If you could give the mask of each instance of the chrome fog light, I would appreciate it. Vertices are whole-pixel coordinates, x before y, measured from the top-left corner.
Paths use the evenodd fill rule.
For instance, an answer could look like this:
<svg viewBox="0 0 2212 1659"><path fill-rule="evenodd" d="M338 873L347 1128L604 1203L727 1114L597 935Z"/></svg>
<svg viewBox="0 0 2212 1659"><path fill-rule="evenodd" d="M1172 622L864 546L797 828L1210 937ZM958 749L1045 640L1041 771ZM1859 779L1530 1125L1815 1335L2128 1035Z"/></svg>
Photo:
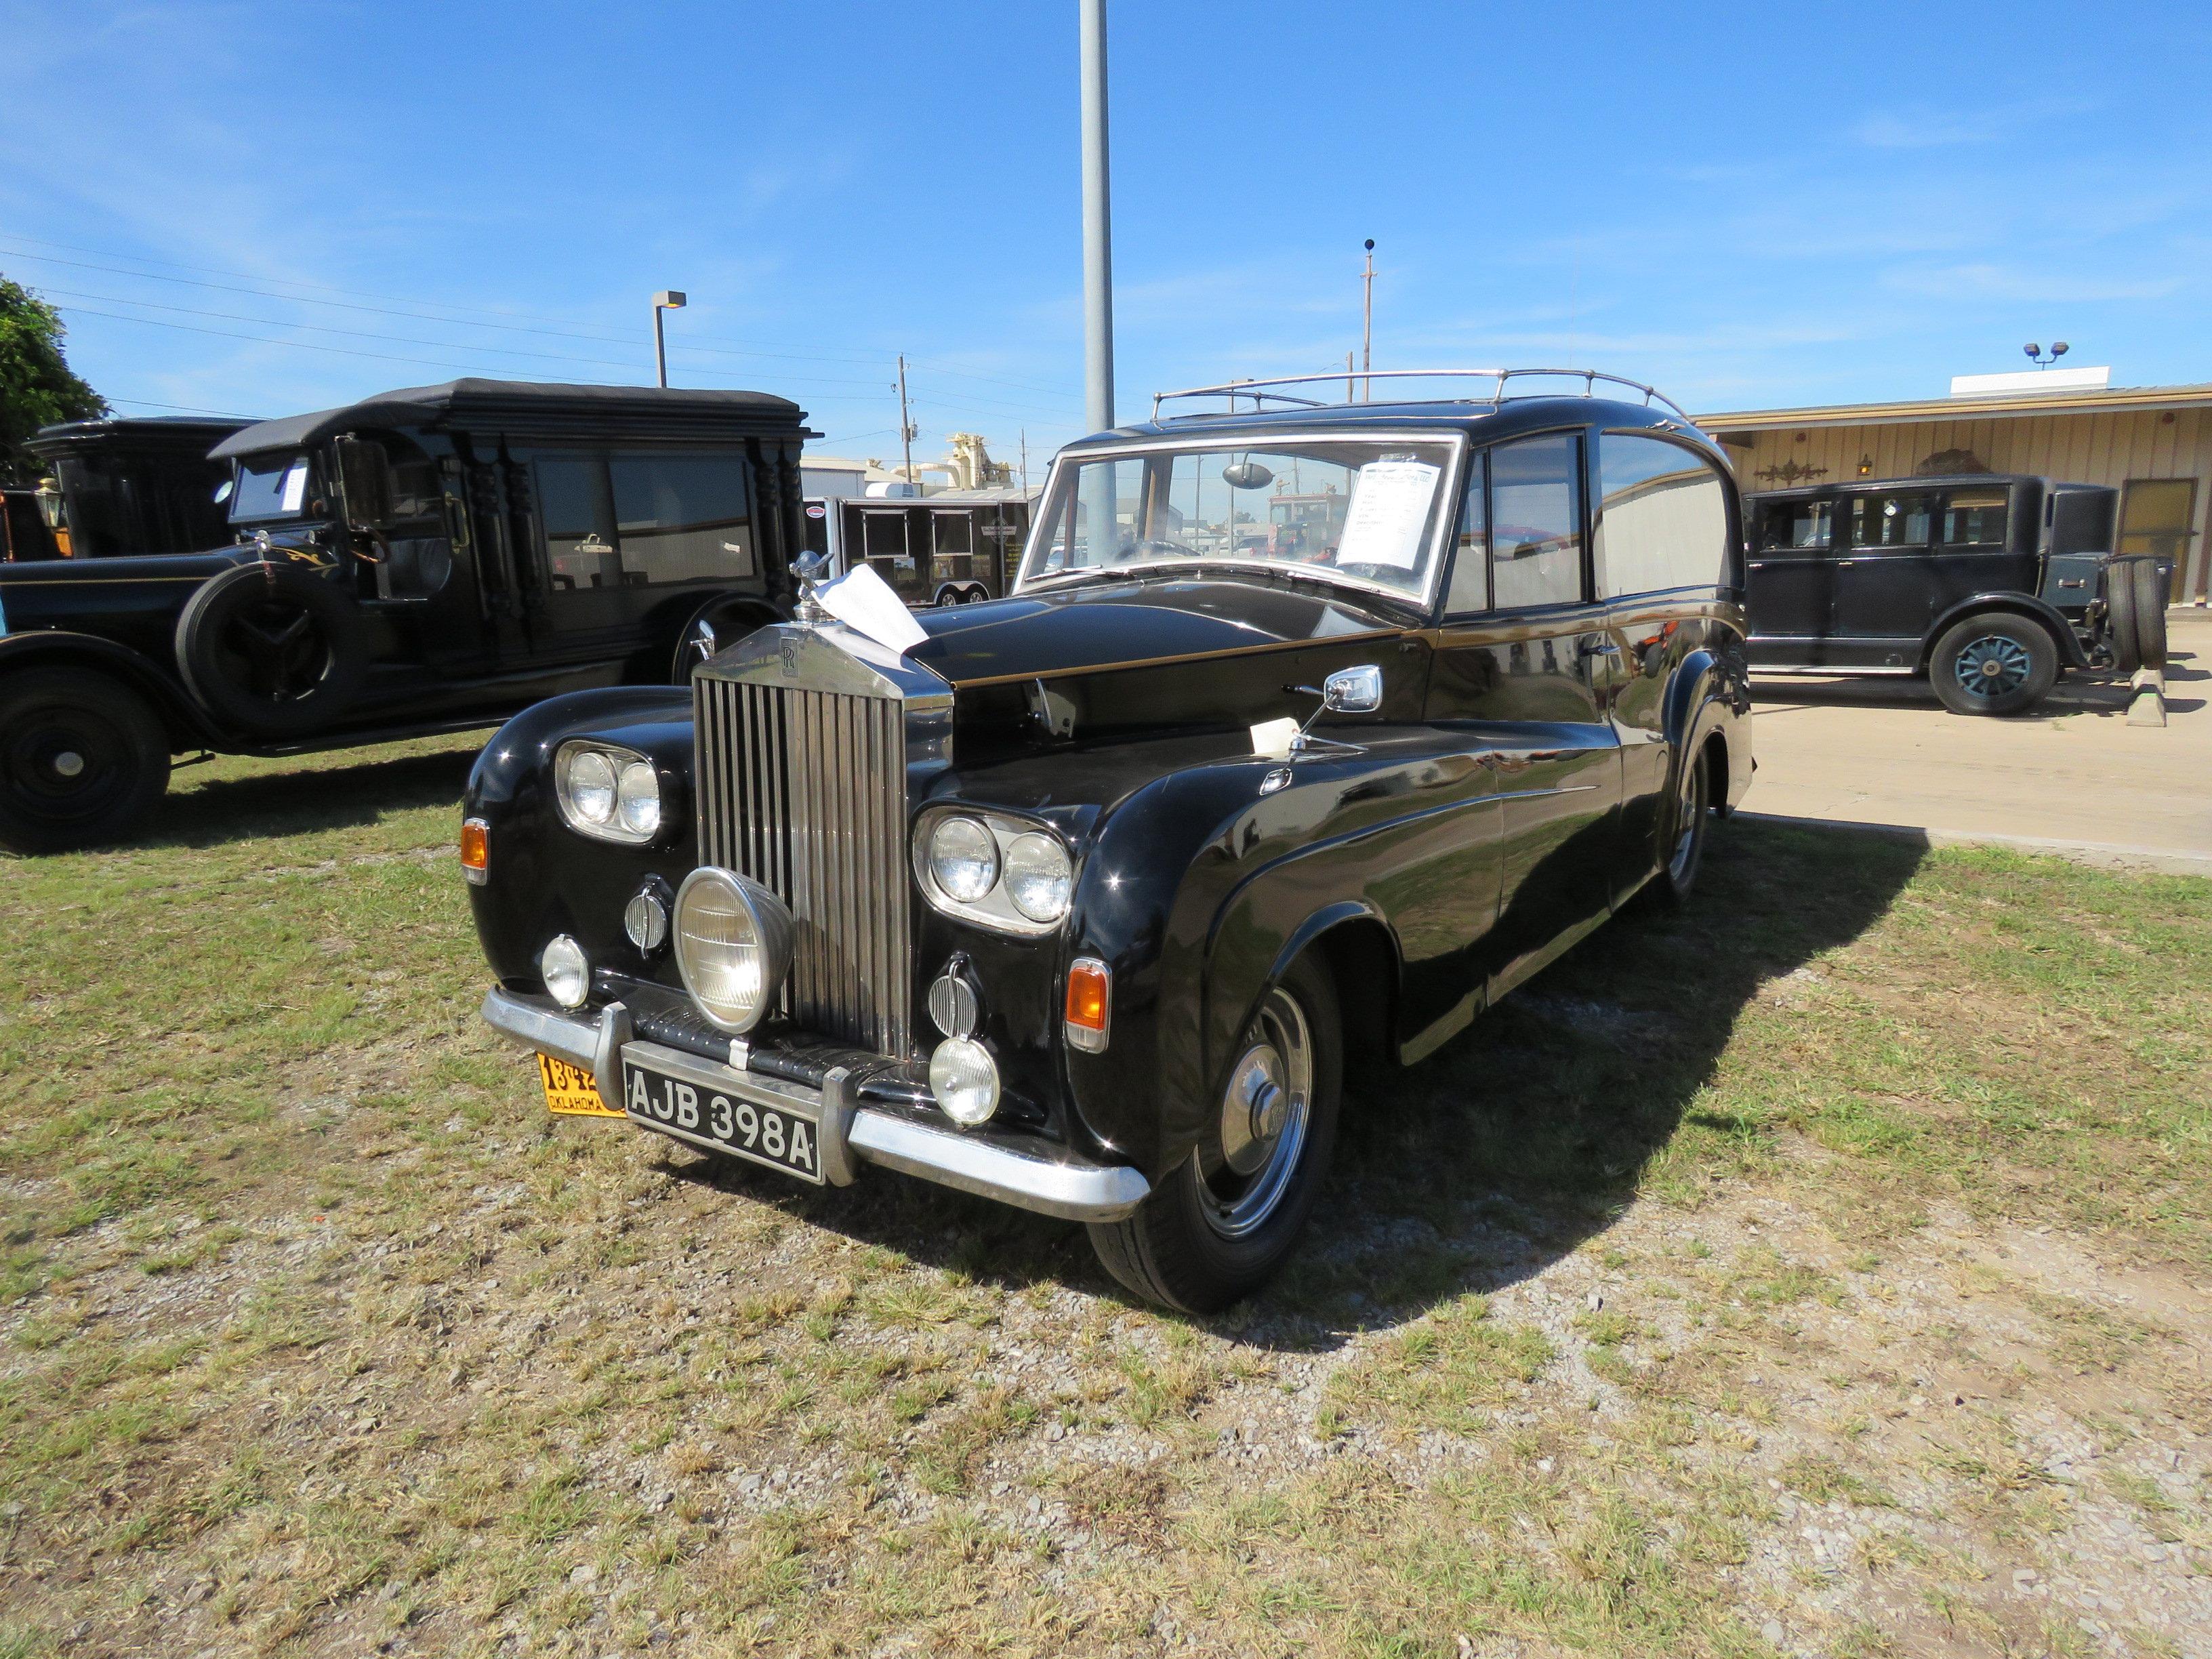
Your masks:
<svg viewBox="0 0 2212 1659"><path fill-rule="evenodd" d="M649 954L658 951L667 939L670 921L669 912L664 897L665 889L657 892L652 885L633 896L624 908L624 927L627 936L641 953Z"/></svg>
<svg viewBox="0 0 2212 1659"><path fill-rule="evenodd" d="M976 1127L990 1120L1000 1100L1000 1078L994 1060L984 1045L969 1038L952 1037L941 1042L932 1054L929 1067L929 1085L939 1107L962 1127Z"/></svg>
<svg viewBox="0 0 2212 1659"><path fill-rule="evenodd" d="M739 1036L750 1031L768 1012L780 993L793 957L793 925L789 911L774 894L747 878L713 866L702 866L688 876L677 895L674 916L675 953L682 980L697 1006L720 1029Z"/></svg>
<svg viewBox="0 0 2212 1659"><path fill-rule="evenodd" d="M580 1009L587 1000L590 988L590 967L583 950L574 939L564 934L554 937L542 950L539 965L547 993L565 1008Z"/></svg>

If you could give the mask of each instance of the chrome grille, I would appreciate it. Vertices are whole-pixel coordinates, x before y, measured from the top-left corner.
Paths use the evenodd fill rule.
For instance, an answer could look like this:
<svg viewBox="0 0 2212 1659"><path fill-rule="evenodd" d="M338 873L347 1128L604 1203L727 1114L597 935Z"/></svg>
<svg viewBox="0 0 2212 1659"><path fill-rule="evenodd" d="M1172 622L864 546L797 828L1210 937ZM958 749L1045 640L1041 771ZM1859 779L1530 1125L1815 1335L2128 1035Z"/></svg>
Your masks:
<svg viewBox="0 0 2212 1659"><path fill-rule="evenodd" d="M701 678L694 680L700 857L757 880L786 901L796 922L793 967L781 1002L782 1011L804 1030L902 1058L911 1054L911 969L906 848L904 709L896 699Z"/></svg>

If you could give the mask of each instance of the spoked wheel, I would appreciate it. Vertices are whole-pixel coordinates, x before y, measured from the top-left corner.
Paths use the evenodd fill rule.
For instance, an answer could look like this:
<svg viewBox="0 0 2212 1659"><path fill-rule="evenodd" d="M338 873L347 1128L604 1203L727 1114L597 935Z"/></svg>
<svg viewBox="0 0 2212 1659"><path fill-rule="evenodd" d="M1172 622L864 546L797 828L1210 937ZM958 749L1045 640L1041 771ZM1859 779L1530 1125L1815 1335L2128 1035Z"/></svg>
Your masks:
<svg viewBox="0 0 2212 1659"><path fill-rule="evenodd" d="M1253 1292L1279 1270L1302 1233L1334 1150L1340 1103L1342 1042L1338 999L1328 970L1310 955L1301 958L1267 995L1247 1032L1200 1143L1129 1218L1089 1228L1102 1263L1129 1290L1152 1302L1201 1314L1217 1310Z"/></svg>
<svg viewBox="0 0 2212 1659"><path fill-rule="evenodd" d="M167 737L145 700L105 675L82 669L54 668L22 671L0 681L0 846L23 854L46 854L94 845L122 836L166 789L171 767Z"/></svg>
<svg viewBox="0 0 2212 1659"><path fill-rule="evenodd" d="M1651 890L1662 904L1675 908L1688 900L1698 871L1711 814L1711 771L1707 754L1703 750L1684 756L1678 763L1662 866Z"/></svg>
<svg viewBox="0 0 2212 1659"><path fill-rule="evenodd" d="M2035 622L2011 615L1989 614L1965 618L1940 638L1930 659L1930 679L1940 699L1954 713L1999 716L2021 713L2042 700L2055 682L2057 668L2057 648L2047 633Z"/></svg>

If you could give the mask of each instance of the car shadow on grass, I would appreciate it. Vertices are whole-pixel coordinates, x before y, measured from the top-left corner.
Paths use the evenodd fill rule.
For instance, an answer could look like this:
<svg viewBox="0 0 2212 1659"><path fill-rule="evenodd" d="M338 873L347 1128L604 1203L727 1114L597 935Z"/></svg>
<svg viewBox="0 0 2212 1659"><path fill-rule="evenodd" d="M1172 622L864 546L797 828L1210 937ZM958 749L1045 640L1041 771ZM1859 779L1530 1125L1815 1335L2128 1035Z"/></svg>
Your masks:
<svg viewBox="0 0 2212 1659"><path fill-rule="evenodd" d="M170 793L156 806L145 828L123 844L135 848L201 848L247 840L284 837L370 825L395 812L447 804L458 812L477 750L468 747L335 764L301 757L296 763L220 761L212 763L228 770L246 764L256 769L241 775L217 775L195 779L192 769L180 769Z"/></svg>
<svg viewBox="0 0 2212 1659"><path fill-rule="evenodd" d="M1740 821L1716 825L1692 905L1671 915L1644 905L1608 924L1418 1067L1374 1073L1348 1087L1337 1161L1297 1256L1275 1285L1207 1324L1238 1340L1278 1351L1328 1351L1363 1331L1400 1324L1452 1297L1514 1284L1579 1247L1635 1202L1650 1164L1689 1121L1725 1135L1749 1127L1696 1111L1742 1010L1765 985L1860 935L1886 912L1927 853L1923 843ZM784 1207L797 1219L1015 1293L1048 1283L1129 1301L1092 1258L1083 1230L909 1179L868 1170L851 1189L805 1189L726 1159L696 1159L672 1146L662 1166L672 1176Z"/></svg>

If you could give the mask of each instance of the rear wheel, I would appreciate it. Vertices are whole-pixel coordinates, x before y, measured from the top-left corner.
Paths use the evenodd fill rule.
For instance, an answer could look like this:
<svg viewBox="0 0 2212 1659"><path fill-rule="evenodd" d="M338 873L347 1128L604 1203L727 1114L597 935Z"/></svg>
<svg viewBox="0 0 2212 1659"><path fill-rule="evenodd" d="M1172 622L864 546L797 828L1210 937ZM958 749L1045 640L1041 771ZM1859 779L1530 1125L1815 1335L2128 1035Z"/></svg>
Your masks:
<svg viewBox="0 0 2212 1659"><path fill-rule="evenodd" d="M1341 1102L1342 1036L1338 997L1329 973L1310 955L1300 958L1261 1001L1200 1146L1159 1184L1135 1213L1123 1221L1091 1225L1091 1241L1103 1264L1124 1286L1148 1301L1201 1315L1216 1311L1255 1291L1280 1269L1304 1231L1334 1151Z"/></svg>
<svg viewBox="0 0 2212 1659"><path fill-rule="evenodd" d="M1945 707L1960 714L2004 716L2021 713L2039 703L2055 683L2058 665L2057 647L2048 633L2037 623L2014 614L1987 613L1966 617L1946 631L1935 646L1929 669L1932 686Z"/></svg>
<svg viewBox="0 0 2212 1659"><path fill-rule="evenodd" d="M2163 669L2166 661L2166 638L2164 584L2155 559L2145 557L2133 562L2136 634L2141 666Z"/></svg>
<svg viewBox="0 0 2212 1659"><path fill-rule="evenodd" d="M113 678L93 670L59 667L23 670L0 680L0 846L21 854L46 854L94 845L120 836L162 795L169 778L170 750L167 735L148 702Z"/></svg>
<svg viewBox="0 0 2212 1659"><path fill-rule="evenodd" d="M1701 864L1711 803L1711 769L1708 754L1703 750L1684 757L1679 767L1659 874L1649 889L1661 905L1670 909L1679 908L1688 901Z"/></svg>

